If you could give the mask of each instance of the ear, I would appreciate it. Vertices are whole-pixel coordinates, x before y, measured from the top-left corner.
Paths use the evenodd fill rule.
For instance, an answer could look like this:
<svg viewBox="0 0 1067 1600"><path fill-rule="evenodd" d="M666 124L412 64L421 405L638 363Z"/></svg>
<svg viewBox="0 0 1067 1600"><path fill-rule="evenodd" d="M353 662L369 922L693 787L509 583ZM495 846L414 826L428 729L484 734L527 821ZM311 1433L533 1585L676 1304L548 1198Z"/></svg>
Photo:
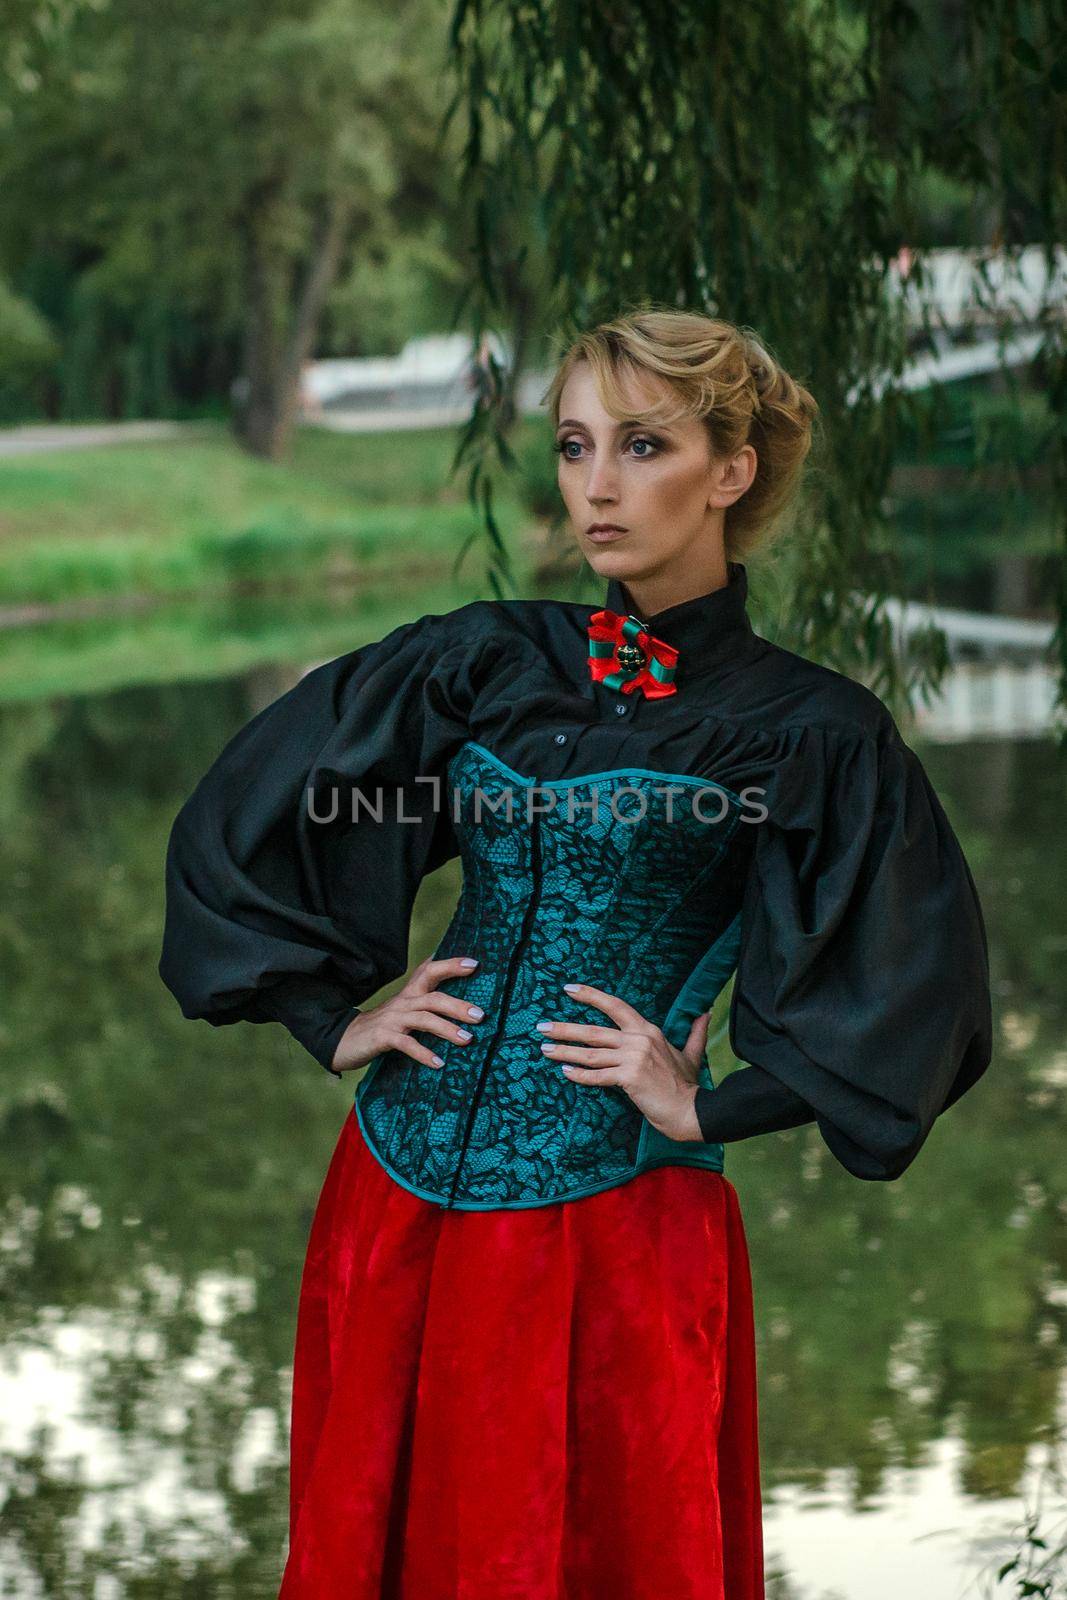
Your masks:
<svg viewBox="0 0 1067 1600"><path fill-rule="evenodd" d="M714 498L708 501L709 509L723 509L734 503L748 490L755 478L758 465L758 456L753 446L746 444L733 456L716 464Z"/></svg>

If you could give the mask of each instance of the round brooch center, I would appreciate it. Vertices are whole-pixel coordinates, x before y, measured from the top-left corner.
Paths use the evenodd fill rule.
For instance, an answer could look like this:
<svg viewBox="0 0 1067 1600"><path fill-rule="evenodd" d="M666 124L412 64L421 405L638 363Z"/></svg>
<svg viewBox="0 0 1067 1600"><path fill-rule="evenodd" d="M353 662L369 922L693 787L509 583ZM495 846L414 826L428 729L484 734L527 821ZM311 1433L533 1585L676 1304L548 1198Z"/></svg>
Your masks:
<svg viewBox="0 0 1067 1600"><path fill-rule="evenodd" d="M622 642L617 649L617 659L620 667L626 670L639 669L646 661L646 654L637 644Z"/></svg>

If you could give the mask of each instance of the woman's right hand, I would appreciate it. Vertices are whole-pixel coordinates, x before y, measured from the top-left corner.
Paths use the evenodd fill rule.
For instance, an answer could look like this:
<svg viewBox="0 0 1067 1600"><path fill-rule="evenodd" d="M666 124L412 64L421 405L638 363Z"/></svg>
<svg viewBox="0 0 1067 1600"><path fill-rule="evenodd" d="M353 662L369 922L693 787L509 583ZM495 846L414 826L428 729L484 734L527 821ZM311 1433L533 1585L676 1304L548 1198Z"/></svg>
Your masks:
<svg viewBox="0 0 1067 1600"><path fill-rule="evenodd" d="M440 959L427 958L415 968L409 980L395 995L354 1018L340 1038L332 1061L333 1072L344 1072L361 1067L386 1050L398 1050L424 1065L440 1068L444 1060L409 1036L415 1031L433 1033L451 1042L467 1044L472 1036L469 1025L480 1021L485 1013L462 998L439 992L435 986L447 977L469 976L479 964L476 958L456 957Z"/></svg>

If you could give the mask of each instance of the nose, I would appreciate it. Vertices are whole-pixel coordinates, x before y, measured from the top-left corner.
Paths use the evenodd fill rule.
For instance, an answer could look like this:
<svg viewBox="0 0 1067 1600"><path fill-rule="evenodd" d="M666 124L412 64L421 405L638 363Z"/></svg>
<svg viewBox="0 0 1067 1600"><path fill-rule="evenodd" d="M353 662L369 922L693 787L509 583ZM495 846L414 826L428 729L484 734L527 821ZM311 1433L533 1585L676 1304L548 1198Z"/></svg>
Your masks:
<svg viewBox="0 0 1067 1600"><path fill-rule="evenodd" d="M610 461L599 453L591 465L584 489L588 500L595 507L607 502L614 502L617 498L617 486L615 478L615 470Z"/></svg>

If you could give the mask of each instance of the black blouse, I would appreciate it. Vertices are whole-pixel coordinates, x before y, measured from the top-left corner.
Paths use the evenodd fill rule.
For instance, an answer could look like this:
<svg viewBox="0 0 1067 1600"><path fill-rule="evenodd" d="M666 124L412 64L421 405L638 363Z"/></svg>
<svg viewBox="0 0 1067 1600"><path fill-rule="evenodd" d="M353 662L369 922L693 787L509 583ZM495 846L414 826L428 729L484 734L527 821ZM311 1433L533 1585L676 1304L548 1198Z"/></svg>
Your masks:
<svg viewBox="0 0 1067 1600"><path fill-rule="evenodd" d="M747 569L731 562L728 585L642 618L651 634L678 649L674 693L652 700L593 681L589 663L589 605L553 600L473 601L446 613L429 613L313 670L233 736L179 812L168 846L166 923L159 972L186 1015L213 1023L279 1020L326 1068L360 1004L407 969L410 913L421 878L458 851L448 812L433 784L464 740L475 739L515 770L547 781L627 766L706 777L766 807L765 820L753 823L729 1023L731 1048L741 1063L712 1090L698 1088L696 1111L705 1140L726 1142L814 1121L834 1157L858 1178L892 1179L913 1161L937 1116L976 1082L990 1063L992 1032L986 933L972 874L928 777L880 699L867 687L759 637L747 616ZM404 805L340 829L315 826L305 796L337 784L372 792L403 785ZM604 605L623 614L635 611L623 584L606 584Z"/></svg>

